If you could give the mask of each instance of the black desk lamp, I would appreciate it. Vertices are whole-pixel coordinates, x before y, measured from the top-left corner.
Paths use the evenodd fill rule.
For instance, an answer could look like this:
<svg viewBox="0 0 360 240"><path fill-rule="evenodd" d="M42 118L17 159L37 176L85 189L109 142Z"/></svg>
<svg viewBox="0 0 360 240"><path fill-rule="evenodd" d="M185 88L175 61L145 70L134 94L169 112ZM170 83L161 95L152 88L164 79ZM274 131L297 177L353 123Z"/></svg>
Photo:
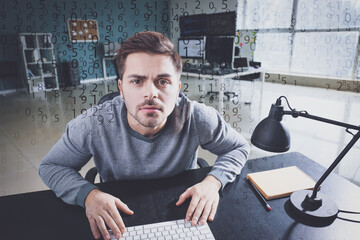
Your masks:
<svg viewBox="0 0 360 240"><path fill-rule="evenodd" d="M252 135L251 140L252 144L261 149L273 152L284 152L290 149L290 136L288 130L282 121L283 115L290 115L295 118L299 117L303 117L344 127L345 127L347 132L354 136L351 140L317 182L313 190L302 190L292 193L290 197L290 209L296 214L306 219L331 223L336 217L338 213L338 207L329 197L324 194L318 192L320 186L323 182L352 147L360 137L360 126L356 126L308 114L306 111L297 111L291 108L286 97L282 96L277 99L276 104L272 104L268 117L261 121L256 127ZM281 102L281 98L285 99L290 110L291 111L284 111ZM355 135L348 130L353 129L358 131Z"/></svg>

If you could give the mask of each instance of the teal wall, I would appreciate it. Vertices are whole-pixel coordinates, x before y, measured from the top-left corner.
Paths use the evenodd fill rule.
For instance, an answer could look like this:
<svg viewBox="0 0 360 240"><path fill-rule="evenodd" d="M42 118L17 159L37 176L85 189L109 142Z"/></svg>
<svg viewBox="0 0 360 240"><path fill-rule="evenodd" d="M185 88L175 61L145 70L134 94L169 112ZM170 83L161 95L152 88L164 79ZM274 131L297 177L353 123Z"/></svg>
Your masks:
<svg viewBox="0 0 360 240"><path fill-rule="evenodd" d="M169 35L169 11L169 1L151 0L146 1L138 0L115 1L105 0L82 0L78 1L68 0L59 1L51 0L22 1L18 0L1 0L0 5L0 62L7 61L15 61L20 63L20 57L18 47L18 33L52 33L55 52L56 57L58 61L73 61L74 65L79 65L81 80L102 78L102 67L101 58L103 55L103 44L105 41L118 42L120 43L137 32L146 31L157 31ZM70 43L67 22L68 18L75 19L96 19L98 24L99 39L96 43L86 42ZM6 83L6 89L14 88L14 83Z"/></svg>

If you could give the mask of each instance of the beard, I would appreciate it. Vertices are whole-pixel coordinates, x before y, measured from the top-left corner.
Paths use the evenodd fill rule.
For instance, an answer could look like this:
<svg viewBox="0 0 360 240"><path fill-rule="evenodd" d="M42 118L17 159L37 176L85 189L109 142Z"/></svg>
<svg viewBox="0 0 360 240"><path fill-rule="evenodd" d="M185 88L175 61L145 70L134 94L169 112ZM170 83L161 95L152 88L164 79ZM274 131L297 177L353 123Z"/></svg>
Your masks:
<svg viewBox="0 0 360 240"><path fill-rule="evenodd" d="M127 107L128 112L138 123L144 127L146 127L153 128L158 126L168 117L166 116L161 116L164 111L164 108L158 103L153 99L149 99L151 100L145 100L144 103L137 105L135 109L135 112L129 111L129 108ZM149 106L159 108L159 111L152 113L142 113L140 109L144 107ZM125 100L125 104L127 105L126 102Z"/></svg>

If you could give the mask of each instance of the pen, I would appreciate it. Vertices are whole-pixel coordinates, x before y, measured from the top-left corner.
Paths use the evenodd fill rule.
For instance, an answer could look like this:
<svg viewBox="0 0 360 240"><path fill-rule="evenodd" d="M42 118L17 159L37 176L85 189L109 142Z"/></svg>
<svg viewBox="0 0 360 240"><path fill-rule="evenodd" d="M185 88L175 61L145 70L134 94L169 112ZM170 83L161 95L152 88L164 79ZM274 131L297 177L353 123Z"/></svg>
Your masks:
<svg viewBox="0 0 360 240"><path fill-rule="evenodd" d="M256 192L260 198L262 203L266 208L269 212L271 209L271 207L263 196L256 187L251 181L252 180L248 179L247 180L250 185Z"/></svg>

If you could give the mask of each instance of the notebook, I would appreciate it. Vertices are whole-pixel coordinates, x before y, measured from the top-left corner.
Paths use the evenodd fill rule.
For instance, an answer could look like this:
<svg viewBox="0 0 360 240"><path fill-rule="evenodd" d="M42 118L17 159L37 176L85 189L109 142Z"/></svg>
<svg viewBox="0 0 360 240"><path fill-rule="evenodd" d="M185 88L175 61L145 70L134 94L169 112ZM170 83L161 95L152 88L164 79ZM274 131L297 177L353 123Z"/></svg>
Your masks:
<svg viewBox="0 0 360 240"><path fill-rule="evenodd" d="M247 179L249 179L257 188L267 200L271 200L271 199L289 196L292 192L305 189L313 189L316 183L317 182L297 167L296 166L288 167L270 170L253 173L247 174Z"/></svg>

